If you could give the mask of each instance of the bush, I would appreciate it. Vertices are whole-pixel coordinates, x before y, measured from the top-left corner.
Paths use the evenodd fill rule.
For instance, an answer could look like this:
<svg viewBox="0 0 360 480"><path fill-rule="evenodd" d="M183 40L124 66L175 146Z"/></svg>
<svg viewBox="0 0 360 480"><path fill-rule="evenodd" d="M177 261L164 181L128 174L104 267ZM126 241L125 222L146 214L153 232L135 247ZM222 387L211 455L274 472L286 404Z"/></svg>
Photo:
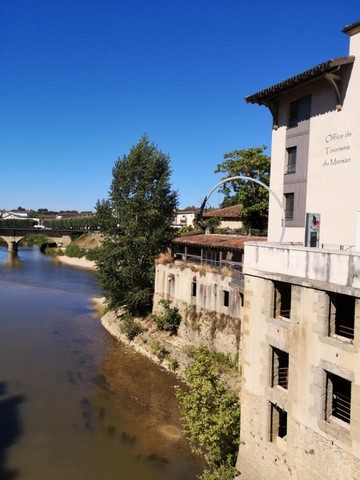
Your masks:
<svg viewBox="0 0 360 480"><path fill-rule="evenodd" d="M90 261L96 261L99 257L99 248L92 248L94 249L89 249L86 254L86 259Z"/></svg>
<svg viewBox="0 0 360 480"><path fill-rule="evenodd" d="M82 248L75 244L70 244L66 247L65 251L65 255L69 257L81 258L81 257L85 256L86 252L87 251L83 248Z"/></svg>
<svg viewBox="0 0 360 480"><path fill-rule="evenodd" d="M142 332L142 328L135 322L133 317L129 315L126 315L123 320L121 324L121 329L122 333L124 333L129 341L131 341Z"/></svg>
<svg viewBox="0 0 360 480"><path fill-rule="evenodd" d="M199 480L233 480L239 473L236 468L226 463L225 463L214 469L207 469L200 475Z"/></svg>
<svg viewBox="0 0 360 480"><path fill-rule="evenodd" d="M177 307L170 307L171 301L167 299L163 299L158 302L163 308L163 313L159 314L153 314L153 318L156 324L158 329L170 332L171 335L176 335L181 321L181 316Z"/></svg>
<svg viewBox="0 0 360 480"><path fill-rule="evenodd" d="M166 358L169 357L170 353L159 341L155 340L156 341L152 341L150 346L151 348L151 352L159 359L160 363Z"/></svg>
<svg viewBox="0 0 360 480"><path fill-rule="evenodd" d="M240 408L238 400L238 394L234 391L229 389L220 379L220 374L216 360L213 354L205 347L199 347L193 354L191 362L185 372L185 378L188 387L188 391L177 390L176 394L180 404L180 414L192 451L204 457L209 467L199 479L203 480L228 479L233 472L238 450L240 430Z"/></svg>

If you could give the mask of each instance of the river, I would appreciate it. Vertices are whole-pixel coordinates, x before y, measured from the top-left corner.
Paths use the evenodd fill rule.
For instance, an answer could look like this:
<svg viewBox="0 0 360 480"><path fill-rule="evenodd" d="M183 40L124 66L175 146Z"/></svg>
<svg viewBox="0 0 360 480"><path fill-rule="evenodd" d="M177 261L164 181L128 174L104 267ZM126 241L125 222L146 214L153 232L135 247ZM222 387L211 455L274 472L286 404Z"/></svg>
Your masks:
<svg viewBox="0 0 360 480"><path fill-rule="evenodd" d="M0 480L193 480L201 471L201 463L191 452L181 432L173 386L178 383L174 376L123 345L117 343L102 327L92 308L91 298L100 294L95 276L89 271L63 265L40 253L38 247L20 247L18 257L10 256L5 247L0 247Z"/></svg>

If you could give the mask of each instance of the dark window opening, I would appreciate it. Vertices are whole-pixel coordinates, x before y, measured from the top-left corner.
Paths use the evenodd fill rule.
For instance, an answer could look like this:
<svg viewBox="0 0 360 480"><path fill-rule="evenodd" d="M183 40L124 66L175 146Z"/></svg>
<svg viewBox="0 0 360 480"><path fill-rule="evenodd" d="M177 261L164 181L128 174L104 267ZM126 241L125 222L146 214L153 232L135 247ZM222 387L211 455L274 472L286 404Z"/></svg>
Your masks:
<svg viewBox="0 0 360 480"><path fill-rule="evenodd" d="M242 293L240 293L240 306L244 307L242 306L244 306L244 294Z"/></svg>
<svg viewBox="0 0 360 480"><path fill-rule="evenodd" d="M287 159L286 172L287 174L294 173L295 173L296 169L297 148L296 146L285 149L287 150Z"/></svg>
<svg viewBox="0 0 360 480"><path fill-rule="evenodd" d="M310 118L311 110L311 95L301 97L301 98L290 103L289 119L288 124L289 127L293 127L297 126L300 121L306 120Z"/></svg>
<svg viewBox="0 0 360 480"><path fill-rule="evenodd" d="M285 389L289 388L288 387L288 381L289 359L289 354L279 349L272 347L272 380L271 385L272 387L279 386Z"/></svg>
<svg viewBox="0 0 360 480"><path fill-rule="evenodd" d="M280 317L290 318L291 308L291 284L282 282L274 282L274 317Z"/></svg>
<svg viewBox="0 0 360 480"><path fill-rule="evenodd" d="M327 372L326 385L326 404L325 419L328 421L332 416L347 423L350 423L351 397L351 382L334 374Z"/></svg>
<svg viewBox="0 0 360 480"><path fill-rule="evenodd" d="M293 219L294 213L294 193L288 193L284 195L285 197L285 218L288 219Z"/></svg>
<svg viewBox="0 0 360 480"><path fill-rule="evenodd" d="M278 436L280 438L285 438L287 434L287 413L286 411L271 403L270 433L270 442L274 442Z"/></svg>
<svg viewBox="0 0 360 480"><path fill-rule="evenodd" d="M191 287L191 293L192 297L196 297L197 293L197 284L196 282L192 282Z"/></svg>
<svg viewBox="0 0 360 480"><path fill-rule="evenodd" d="M288 126L291 127L297 126L299 119L299 100L297 100L290 103L289 121Z"/></svg>
<svg viewBox="0 0 360 480"><path fill-rule="evenodd" d="M329 293L330 302L329 315L329 336L337 335L349 339L354 339L355 317L355 297L342 294L333 293Z"/></svg>
<svg viewBox="0 0 360 480"><path fill-rule="evenodd" d="M223 304L225 307L229 307L229 291L225 291L224 289L223 294Z"/></svg>

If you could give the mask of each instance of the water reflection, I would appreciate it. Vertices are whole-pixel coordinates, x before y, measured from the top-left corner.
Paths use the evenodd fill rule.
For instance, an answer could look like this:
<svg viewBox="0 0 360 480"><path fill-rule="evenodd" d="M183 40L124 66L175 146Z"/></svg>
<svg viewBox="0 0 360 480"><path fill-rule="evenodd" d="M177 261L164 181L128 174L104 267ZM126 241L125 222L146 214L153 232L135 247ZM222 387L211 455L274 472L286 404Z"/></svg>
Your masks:
<svg viewBox="0 0 360 480"><path fill-rule="evenodd" d="M96 280L89 272L59 264L40 254L37 249L20 249L18 258L8 264L8 251L0 249L0 379L7 380L0 391L0 418L9 421L4 426L0 425L0 478L22 480L104 480L192 480L200 470L199 462L191 453L181 433L173 389L174 377L131 350L119 345L100 325L91 308L91 297L99 293Z"/></svg>
<svg viewBox="0 0 360 480"><path fill-rule="evenodd" d="M20 265L20 260L17 252L8 252L7 258L4 264L5 267L14 268L18 268Z"/></svg>
<svg viewBox="0 0 360 480"><path fill-rule="evenodd" d="M1 431L0 440L0 478L4 480L11 480L18 477L18 472L14 470L8 470L6 467L6 451L11 445L15 443L22 432L22 429L19 414L19 406L24 400L24 395L6 395L6 382L0 382L0 433Z"/></svg>

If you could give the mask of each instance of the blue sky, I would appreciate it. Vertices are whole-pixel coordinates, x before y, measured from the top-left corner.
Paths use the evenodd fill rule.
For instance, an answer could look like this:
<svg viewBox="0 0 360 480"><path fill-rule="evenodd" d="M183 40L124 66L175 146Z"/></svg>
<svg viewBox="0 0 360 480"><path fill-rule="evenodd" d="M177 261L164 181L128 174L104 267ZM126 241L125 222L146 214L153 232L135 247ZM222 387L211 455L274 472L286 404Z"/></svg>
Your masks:
<svg viewBox="0 0 360 480"><path fill-rule="evenodd" d="M126 154L144 133L171 157L172 183L179 193L180 206L199 205L206 194L221 178L213 172L227 151L271 144L271 116L265 107L245 104L244 97L329 59L348 54L348 37L340 32L344 26L360 19L360 0L303 0L299 2L284 1L196 0L0 0L0 179L0 210L21 207L33 208L93 210L97 199L107 196L112 177L111 171L116 159ZM215 193L210 203L214 206L222 199Z"/></svg>

